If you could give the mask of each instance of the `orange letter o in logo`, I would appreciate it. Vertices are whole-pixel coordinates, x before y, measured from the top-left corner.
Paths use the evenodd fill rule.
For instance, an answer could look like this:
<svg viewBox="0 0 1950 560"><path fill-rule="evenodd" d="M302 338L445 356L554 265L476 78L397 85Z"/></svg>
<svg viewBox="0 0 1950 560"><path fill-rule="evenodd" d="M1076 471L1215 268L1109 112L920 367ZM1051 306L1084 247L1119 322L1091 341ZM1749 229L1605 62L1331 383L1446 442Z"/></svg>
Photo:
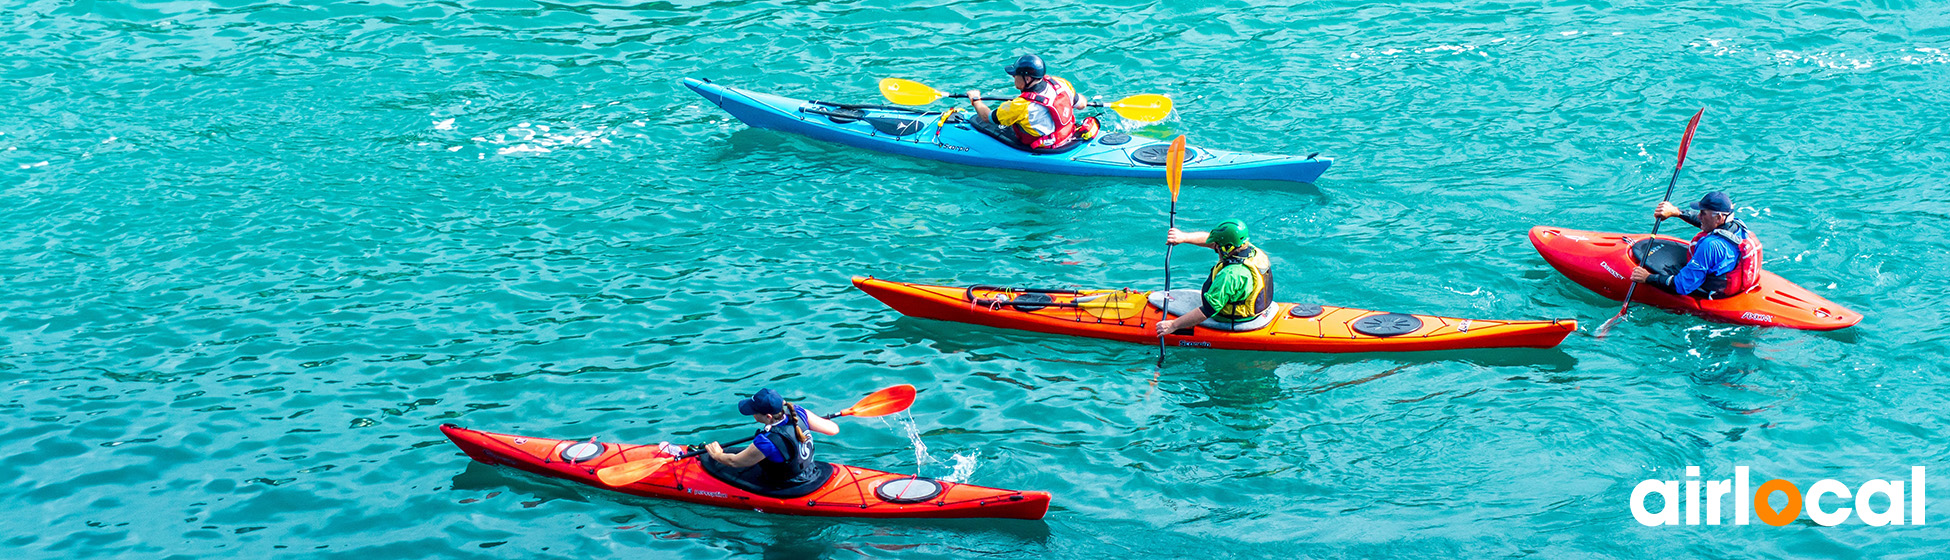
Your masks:
<svg viewBox="0 0 1950 560"><path fill-rule="evenodd" d="M1791 482L1780 479L1773 479L1764 483L1756 490L1753 501L1755 515L1764 523L1778 527L1786 526L1796 520L1802 512L1803 498L1799 488ZM1767 499L1773 492L1782 492L1788 496L1787 506L1778 510L1771 508Z"/></svg>

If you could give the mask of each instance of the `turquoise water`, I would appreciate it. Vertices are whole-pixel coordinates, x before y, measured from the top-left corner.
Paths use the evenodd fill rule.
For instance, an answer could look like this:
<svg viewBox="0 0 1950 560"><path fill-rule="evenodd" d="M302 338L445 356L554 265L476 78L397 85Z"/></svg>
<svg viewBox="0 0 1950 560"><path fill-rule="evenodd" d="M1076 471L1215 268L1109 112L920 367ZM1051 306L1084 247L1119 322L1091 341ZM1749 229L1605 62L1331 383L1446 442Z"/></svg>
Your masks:
<svg viewBox="0 0 1950 560"><path fill-rule="evenodd" d="M27 557L647 557L1302 556L1544 557L1923 556L1950 546L1950 416L1943 368L1950 205L1950 10L1939 4L1306 4L1041 3L1033 14L1015 5L959 2L192 2L126 3L30 1L0 12L0 228L1 328L3 544ZM925 282L1154 287L1160 282L1166 192L1154 183L997 172L873 154L745 127L678 85L683 76L791 95L872 102L878 77L907 77L947 89L1003 87L998 65L1031 49L1092 95L1171 94L1180 112L1142 133L1185 133L1209 147L1336 157L1317 186L1191 184L1179 200L1181 224L1245 218L1277 261L1281 299L1480 318L1577 317L1587 326L1557 349L1337 356L1179 350L1156 372L1152 348L905 319L847 285L856 273ZM750 429L731 407L735 395L767 384L823 411L895 382L922 388L911 418L936 461L922 466L898 422L856 420L820 444L823 458L872 467L1055 493L1047 521L887 522L790 518L625 497L469 463L435 429L444 421L501 432L639 442L733 439ZM1589 335L1617 307L1555 274L1524 240L1530 225L1641 232L1665 184L1685 118L1707 107L1677 198L1726 189L1767 243L1767 267L1869 318L1832 335L1721 326L1643 308L1604 341ZM1680 479L1687 464L1799 481L1902 479L1913 464L1931 468L1932 521L1925 526L1640 527L1627 506L1640 479ZM1195 251L1177 251L1174 275L1189 283L1210 263Z"/></svg>

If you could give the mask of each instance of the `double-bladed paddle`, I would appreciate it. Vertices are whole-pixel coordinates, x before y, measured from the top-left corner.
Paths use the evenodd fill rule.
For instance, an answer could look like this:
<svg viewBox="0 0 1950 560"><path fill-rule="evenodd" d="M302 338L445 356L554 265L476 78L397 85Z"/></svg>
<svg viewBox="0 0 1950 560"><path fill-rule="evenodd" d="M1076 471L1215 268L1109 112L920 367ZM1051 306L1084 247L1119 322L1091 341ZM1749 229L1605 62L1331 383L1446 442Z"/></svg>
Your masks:
<svg viewBox="0 0 1950 560"><path fill-rule="evenodd" d="M1662 202L1669 201L1685 159L1691 140L1705 109L1701 108L1690 120L1685 133L1679 146L1677 161ZM1601 339L1607 336L1610 329L1617 323L1626 317L1631 305L1637 282L1632 282L1624 298L1622 307L1618 314L1603 324L1598 331L1596 336ZM1651 235L1656 237L1663 218L1655 219Z"/></svg>
<svg viewBox="0 0 1950 560"><path fill-rule="evenodd" d="M916 397L916 388L911 385L902 384L885 388L868 395L849 408L825 417L834 418L847 416L868 417L885 416L907 410L913 403ZM672 462L691 458L706 453L702 448L673 457L662 457L639 460L603 468L596 472L596 476L603 484L613 487L618 487L639 482ZM751 441L755 436L727 443L735 445Z"/></svg>
<svg viewBox="0 0 1950 560"><path fill-rule="evenodd" d="M1163 120L1174 108L1170 98L1157 94L1138 94L1110 103L1096 102L1088 103L1089 107L1109 107L1128 120L1152 122ZM964 94L949 94L915 81L896 78L886 78L880 81L879 88L885 98L898 105L925 105L943 98L966 98ZM984 100L1005 101L1012 98L1000 97L985 97Z"/></svg>
<svg viewBox="0 0 1950 560"><path fill-rule="evenodd" d="M1168 228L1175 229L1175 209L1182 178L1184 154L1186 147L1185 137L1181 134L1172 141L1167 153L1166 177L1170 194L1170 202L1168 218ZM1168 243L1165 258L1164 281L1164 305L1161 309L1161 322L1169 319L1168 311L1171 300L1171 282L1170 257L1174 244ZM1159 334L1160 349L1158 367L1163 368L1166 350L1165 341L1165 334Z"/></svg>

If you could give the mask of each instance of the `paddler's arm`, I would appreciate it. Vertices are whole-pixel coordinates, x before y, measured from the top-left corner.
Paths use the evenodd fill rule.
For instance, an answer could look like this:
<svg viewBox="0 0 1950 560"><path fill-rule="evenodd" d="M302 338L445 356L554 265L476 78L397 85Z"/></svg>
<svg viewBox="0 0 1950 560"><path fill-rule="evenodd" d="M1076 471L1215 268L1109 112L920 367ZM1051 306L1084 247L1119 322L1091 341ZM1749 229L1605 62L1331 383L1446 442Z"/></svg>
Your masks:
<svg viewBox="0 0 1950 560"><path fill-rule="evenodd" d="M1675 217L1679 218L1695 227L1700 227L1700 223L1696 212L1687 212L1673 205L1669 202L1662 201L1655 210L1655 218L1661 220Z"/></svg>
<svg viewBox="0 0 1950 560"><path fill-rule="evenodd" d="M838 424L829 419L816 415L808 415L807 422L807 426L813 431L820 434L831 436L839 434L839 428Z"/></svg>
<svg viewBox="0 0 1950 560"><path fill-rule="evenodd" d="M1219 307L1233 301L1242 300L1250 296L1250 276L1238 267L1227 267L1222 269L1212 281L1211 289L1202 293L1199 308L1173 320L1158 322L1159 336L1197 325L1214 315Z"/></svg>
<svg viewBox="0 0 1950 560"><path fill-rule="evenodd" d="M1678 295L1690 295L1702 285L1706 276L1717 270L1730 272L1737 261L1737 255L1728 251L1725 243L1703 240L1701 244L1693 249L1692 257L1685 266L1675 273L1670 275L1653 273L1642 267L1634 267L1632 277L1634 281L1663 287Z"/></svg>
<svg viewBox="0 0 1950 560"><path fill-rule="evenodd" d="M972 89L966 92L967 97L970 101L973 109L982 122L988 122L993 123L992 110L981 98L981 91Z"/></svg>
<svg viewBox="0 0 1950 560"><path fill-rule="evenodd" d="M719 463L730 467L739 468L747 467L756 464L764 459L764 453L755 445L749 445L736 454L725 453L718 442L711 442L704 447L711 458Z"/></svg>
<svg viewBox="0 0 1950 560"><path fill-rule="evenodd" d="M1191 244L1208 248L1209 232L1186 232L1173 228L1168 230L1167 240L1168 244Z"/></svg>
<svg viewBox="0 0 1950 560"><path fill-rule="evenodd" d="M1208 316L1204 308L1200 308L1175 319L1157 322L1157 335L1162 336L1190 327L1206 320Z"/></svg>

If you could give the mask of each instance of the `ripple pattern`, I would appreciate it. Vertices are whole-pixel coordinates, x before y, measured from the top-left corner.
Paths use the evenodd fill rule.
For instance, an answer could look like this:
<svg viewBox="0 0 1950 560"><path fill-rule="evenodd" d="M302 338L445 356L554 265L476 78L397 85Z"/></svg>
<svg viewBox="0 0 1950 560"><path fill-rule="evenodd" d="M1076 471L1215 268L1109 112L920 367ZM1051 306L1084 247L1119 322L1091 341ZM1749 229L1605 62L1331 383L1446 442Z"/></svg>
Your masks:
<svg viewBox="0 0 1950 560"><path fill-rule="evenodd" d="M0 111L0 420L3 544L23 557L1092 557L1488 557L1926 557L1950 543L1941 527L1639 527L1625 503L1637 481L1749 465L1758 476L1859 481L1947 464L1946 339L1950 154L1950 12L1943 5L1681 1L1675 4L970 2L209 1L30 0L1 12ZM1608 318L1616 307L1555 274L1524 241L1531 224L1639 232L1663 187L1686 116L1707 107L1677 198L1726 189L1767 242L1767 267L1869 317L1837 335L1753 330L1641 310L1607 341L1577 334L1558 349L1410 355L1302 356L1176 351L1160 372L1146 348L904 319L847 285L852 274L935 282L1152 287L1160 280L1165 189L1149 183L980 170L875 154L747 128L677 85L686 76L819 99L871 100L878 77L906 77L946 89L1003 87L996 65L1033 50L1093 96L1168 93L1181 109L1168 122L1115 126L1240 150L1331 155L1340 162L1314 187L1192 184L1179 202L1186 225L1244 218L1277 261L1283 299L1459 316ZM899 421L859 420L820 447L829 460L1056 494L1047 523L802 520L635 499L469 463L434 430L445 421L504 432L642 442L732 439L748 428L729 408L736 393L768 384L819 408L895 383L922 387L912 420L934 457L974 458L921 466ZM1178 278L1202 274L1204 255L1179 250Z"/></svg>

